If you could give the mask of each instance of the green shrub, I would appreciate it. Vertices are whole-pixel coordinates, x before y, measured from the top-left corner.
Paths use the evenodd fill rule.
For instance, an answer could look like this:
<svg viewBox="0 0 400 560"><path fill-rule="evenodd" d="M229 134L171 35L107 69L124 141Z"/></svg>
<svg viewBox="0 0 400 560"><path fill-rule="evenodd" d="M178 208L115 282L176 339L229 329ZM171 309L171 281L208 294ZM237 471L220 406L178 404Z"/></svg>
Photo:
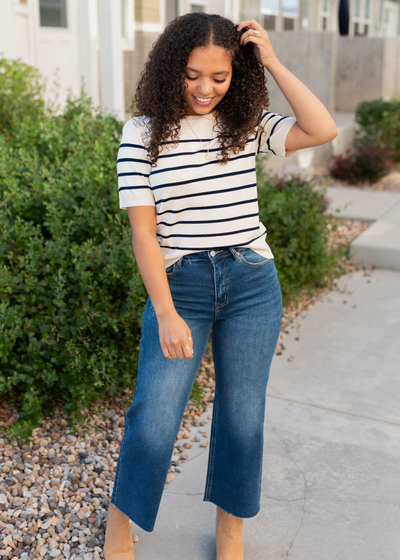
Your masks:
<svg viewBox="0 0 400 560"><path fill-rule="evenodd" d="M328 252L329 226L333 230L337 228L331 216L324 214L326 207L326 200L323 193L314 189L312 184L302 179L297 175L292 175L289 180L278 179L263 172L259 163L257 166L260 219L267 228L267 240L271 247L279 274L284 306L302 289L306 288L310 290L324 285L332 274L338 263L338 254Z"/></svg>
<svg viewBox="0 0 400 560"><path fill-rule="evenodd" d="M23 119L25 131L29 131L29 137L35 136L36 122L44 114L45 108L43 97L45 85L43 80L38 70L19 61L8 60L0 58L0 133L6 136L12 132L15 124Z"/></svg>
<svg viewBox="0 0 400 560"><path fill-rule="evenodd" d="M382 128L381 145L389 151L394 161L400 162L400 107L395 111L385 112L382 117Z"/></svg>
<svg viewBox="0 0 400 560"><path fill-rule="evenodd" d="M20 410L19 435L27 435L37 425L42 414L48 414L61 404L67 413L78 419L82 405L90 406L95 398L104 398L134 385L137 366L141 319L147 295L133 256L128 215L119 209L116 175L116 160L123 124L94 108L90 100L83 95L76 99L70 98L61 114L52 113L42 101L43 85L37 72L21 63L0 60L0 172L0 397L5 397ZM334 256L326 254L328 217L323 216L323 198L315 193L309 185L296 179L276 184L258 170L260 191L260 217L268 227L270 240L276 257L285 301L300 288L321 285L333 266Z"/></svg>
<svg viewBox="0 0 400 560"><path fill-rule="evenodd" d="M70 99L63 114L57 116L49 114L40 103L33 129L31 111L37 100L22 99L23 107L17 107L16 99L10 111L2 110L0 145L0 371L0 394L8 396L20 409L20 420L28 429L36 425L40 414L52 411L61 402L68 413L78 411L83 404L89 405L94 398L107 396L133 384L137 365L140 319L147 296L132 254L130 229L127 215L120 211L116 186L116 158L122 127L120 122L95 110L88 99L82 96L78 99ZM16 81L24 82L28 73L22 64L20 73L16 63L10 66ZM13 92L19 92L21 84L16 82Z"/></svg>
<svg viewBox="0 0 400 560"><path fill-rule="evenodd" d="M362 102L357 106L355 118L359 126L357 133L357 137L364 137L371 144L389 150L394 161L400 161L400 98L397 97L390 101L385 101L381 98L377 100Z"/></svg>

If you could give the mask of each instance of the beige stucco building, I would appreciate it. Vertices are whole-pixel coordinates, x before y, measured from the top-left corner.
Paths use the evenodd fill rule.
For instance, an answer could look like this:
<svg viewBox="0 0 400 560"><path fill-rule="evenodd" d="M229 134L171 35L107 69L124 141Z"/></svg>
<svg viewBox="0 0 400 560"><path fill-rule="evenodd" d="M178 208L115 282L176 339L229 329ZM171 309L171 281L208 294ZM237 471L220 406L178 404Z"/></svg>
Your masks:
<svg viewBox="0 0 400 560"><path fill-rule="evenodd" d="M338 29L339 0L2 0L0 24L0 53L7 58L18 58L39 68L49 83L48 96L51 96L51 85L56 77L61 87L61 103L69 89L77 95L83 78L86 90L94 101L124 119L129 113L131 99L151 46L168 23L176 16L192 11L204 11L221 14L237 22L254 17L269 33L273 47L279 59L316 94L331 112L352 112L360 101L382 97L388 100L400 92L400 31L399 0L348 0L350 19L348 36L340 35ZM271 77L269 84L274 110L291 114L291 110Z"/></svg>

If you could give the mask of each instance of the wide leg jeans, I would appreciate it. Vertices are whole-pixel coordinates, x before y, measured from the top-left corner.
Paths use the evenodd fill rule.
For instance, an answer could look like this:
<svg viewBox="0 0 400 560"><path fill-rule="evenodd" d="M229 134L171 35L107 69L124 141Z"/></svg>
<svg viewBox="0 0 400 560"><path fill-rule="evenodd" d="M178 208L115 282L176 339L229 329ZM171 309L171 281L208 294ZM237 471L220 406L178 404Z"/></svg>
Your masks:
<svg viewBox="0 0 400 560"><path fill-rule="evenodd" d="M259 513L262 475L263 435L267 384L272 360L278 340L282 318L282 296L274 259L267 259L249 248L235 247L216 249L184 255L166 270L175 309L188 325L192 332L194 354L192 359L165 358L159 340L158 323L152 303L149 297L143 314L136 385L132 404L125 416L125 430L118 461L111 502L141 528L149 532L153 531L163 492L176 438L195 378L201 364L211 332L215 375L215 394L212 417L207 475L203 500L211 502L238 518L250 518Z"/></svg>

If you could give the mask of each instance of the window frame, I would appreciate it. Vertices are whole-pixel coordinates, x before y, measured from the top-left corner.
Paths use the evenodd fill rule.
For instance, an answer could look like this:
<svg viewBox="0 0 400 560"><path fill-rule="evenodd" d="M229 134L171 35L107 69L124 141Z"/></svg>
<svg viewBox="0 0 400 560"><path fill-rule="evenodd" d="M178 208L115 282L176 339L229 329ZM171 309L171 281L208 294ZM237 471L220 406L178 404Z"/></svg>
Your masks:
<svg viewBox="0 0 400 560"><path fill-rule="evenodd" d="M393 38L400 37L400 5L396 2L383 0L382 11L381 32L381 36L386 37L391 37ZM397 13L397 27L395 36L389 33L391 27L390 22L390 12L394 13L395 10ZM386 17L386 14L388 14L389 18L388 22L385 21Z"/></svg>
<svg viewBox="0 0 400 560"><path fill-rule="evenodd" d="M19 15L26 17L30 16L29 15L29 6L27 0L25 3L21 3L20 0L13 0L12 5L12 9L14 14Z"/></svg>
<svg viewBox="0 0 400 560"><path fill-rule="evenodd" d="M134 0L120 0L121 4L121 47L123 51L131 51L135 49L135 11ZM123 22L122 18L125 18L126 35L124 36L122 32L122 24Z"/></svg>
<svg viewBox="0 0 400 560"><path fill-rule="evenodd" d="M361 36L361 37L370 35L370 31L373 23L371 15L372 13L372 0L369 0L368 12L368 17L369 18L365 17L366 13L366 5L368 0L353 0L351 7L351 32L353 37ZM355 30L356 24L361 25L367 26L368 26L367 32L362 34L360 33L356 33ZM358 16L355 15L356 9L356 2L359 1L360 3L360 15Z"/></svg>
<svg viewBox="0 0 400 560"><path fill-rule="evenodd" d="M331 15L329 8L330 8L330 1L326 0L327 6L327 10L323 10L325 0L320 0L319 5L320 9L319 16L319 30L324 31L329 31L331 27L332 18L330 17ZM323 24L324 18L326 21L326 27L324 30Z"/></svg>

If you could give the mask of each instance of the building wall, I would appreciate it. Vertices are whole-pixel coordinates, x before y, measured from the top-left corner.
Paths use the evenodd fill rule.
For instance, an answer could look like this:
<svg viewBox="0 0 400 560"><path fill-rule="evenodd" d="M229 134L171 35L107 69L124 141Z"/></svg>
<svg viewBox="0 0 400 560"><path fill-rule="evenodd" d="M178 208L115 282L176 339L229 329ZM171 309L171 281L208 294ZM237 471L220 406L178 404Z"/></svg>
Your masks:
<svg viewBox="0 0 400 560"><path fill-rule="evenodd" d="M124 92L126 116L128 119L131 114L131 110L132 96L135 91L149 53L153 44L163 30L167 22L167 18L173 16L175 7L174 0L135 0L135 49L125 50L123 54L124 74Z"/></svg>
<svg viewBox="0 0 400 560"><path fill-rule="evenodd" d="M268 31L273 47L282 63L312 90L330 111L353 111L360 101L381 97L389 99L400 93L400 37L351 37L355 27L351 24L349 38L337 35L337 13L339 0L328 0L329 14L327 31L321 31L321 0L299 0L299 31ZM65 99L68 88L76 94L80 92L81 75L85 77L88 92L97 105L101 100L99 74L99 36L96 28L98 0L68 0L68 29L42 28L39 21L39 0L1 0L0 33L0 54L9 58L18 58L37 67L48 80L50 88L57 76L61 87L60 103ZM136 0L132 5L132 36L129 41L123 40L124 97L126 112L130 113L131 100L150 50L167 23L180 13L184 13L189 1L179 0ZM259 0L208 0L207 11L219 13L237 21L253 17L262 23ZM292 110L271 75L266 71L271 99L271 110L292 115ZM370 0L370 18L379 25L370 25L370 34L383 32L380 27L380 0ZM355 0L350 0L350 17L354 14ZM384 6L395 4L392 0L383 0ZM361 0L361 6L366 6L366 0ZM391 29L397 25L393 19ZM87 25L83 23L85 12Z"/></svg>
<svg viewBox="0 0 400 560"><path fill-rule="evenodd" d="M289 70L312 91L331 113L334 109L336 50L337 34L329 32L323 33L315 31L308 32L300 31L296 33L276 32L268 32L273 49L281 63ZM294 117L292 109L270 73L266 69L267 85L270 96L270 110Z"/></svg>
<svg viewBox="0 0 400 560"><path fill-rule="evenodd" d="M68 94L68 90L72 90L73 94L78 95L81 87L81 76L85 78L86 88L96 104L99 100L98 69L97 58L97 47L88 28L82 29L83 10L84 2L80 0L67 0L67 28L41 27L39 13L39 0L28 0L24 2L17 0L1 0L0 31L0 55L12 59L20 58L24 62L38 68L47 81L46 99L53 102L58 92L57 102L62 106ZM57 82L60 88L54 87Z"/></svg>
<svg viewBox="0 0 400 560"><path fill-rule="evenodd" d="M8 58L15 59L19 58L27 64L35 64L36 60L36 31L32 16L33 14L32 5L24 5L19 3L14 0L1 0L0 35L0 55Z"/></svg>
<svg viewBox="0 0 400 560"><path fill-rule="evenodd" d="M136 36L135 41L136 45L136 49L132 51L125 51L124 54L125 104L126 111L128 115L132 112L130 108L132 100L132 95L136 89L142 71L152 45L156 40L159 34L155 33L136 31Z"/></svg>
<svg viewBox="0 0 400 560"><path fill-rule="evenodd" d="M160 5L159 0L135 0L135 21L140 22L160 22Z"/></svg>
<svg viewBox="0 0 400 560"><path fill-rule="evenodd" d="M389 100L400 95L400 38L392 38L386 37L384 40L384 54L383 61L382 84L381 94L384 100Z"/></svg>
<svg viewBox="0 0 400 560"><path fill-rule="evenodd" d="M400 94L400 38L368 37L338 37L336 84L336 100L335 107L336 111L347 112L354 111L359 103L380 98L388 100Z"/></svg>

